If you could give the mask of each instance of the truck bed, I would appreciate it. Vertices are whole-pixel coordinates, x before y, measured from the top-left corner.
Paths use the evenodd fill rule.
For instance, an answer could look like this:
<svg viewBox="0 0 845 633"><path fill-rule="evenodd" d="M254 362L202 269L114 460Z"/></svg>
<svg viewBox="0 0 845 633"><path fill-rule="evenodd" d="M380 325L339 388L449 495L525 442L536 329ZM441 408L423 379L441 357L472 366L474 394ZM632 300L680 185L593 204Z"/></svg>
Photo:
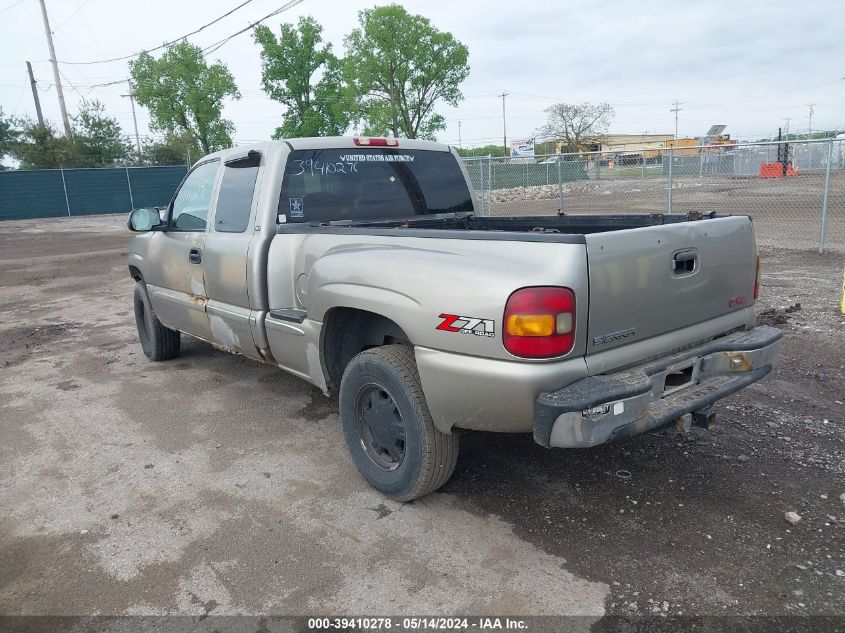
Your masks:
<svg viewBox="0 0 845 633"><path fill-rule="evenodd" d="M714 212L707 214L617 214L587 215L479 217L469 213L427 215L385 220L349 220L304 224L279 224L278 233L321 232L326 229L394 229L497 232L504 233L529 233L549 236L554 235L565 235L574 236L625 230L723 217L728 217Z"/></svg>

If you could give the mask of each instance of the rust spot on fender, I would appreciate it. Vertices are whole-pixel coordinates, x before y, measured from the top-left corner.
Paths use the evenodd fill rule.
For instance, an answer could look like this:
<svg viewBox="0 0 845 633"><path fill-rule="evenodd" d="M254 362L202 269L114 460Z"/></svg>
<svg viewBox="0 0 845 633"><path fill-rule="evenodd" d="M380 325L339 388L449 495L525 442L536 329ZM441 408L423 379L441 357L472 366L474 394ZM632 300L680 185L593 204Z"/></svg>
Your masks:
<svg viewBox="0 0 845 633"><path fill-rule="evenodd" d="M188 293L189 298L191 302L197 304L204 305L207 301L206 297L192 293Z"/></svg>

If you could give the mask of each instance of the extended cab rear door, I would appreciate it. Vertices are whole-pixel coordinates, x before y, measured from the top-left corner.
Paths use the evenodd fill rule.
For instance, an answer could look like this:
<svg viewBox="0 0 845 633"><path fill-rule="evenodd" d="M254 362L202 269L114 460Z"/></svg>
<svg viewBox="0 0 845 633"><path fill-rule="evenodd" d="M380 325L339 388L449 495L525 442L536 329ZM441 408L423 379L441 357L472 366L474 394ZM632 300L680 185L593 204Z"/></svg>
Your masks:
<svg viewBox="0 0 845 633"><path fill-rule="evenodd" d="M253 337L251 322L255 306L250 297L250 277L263 273L264 260L256 257L255 264L263 267L260 273L251 269L251 249L256 243L255 237L258 228L254 227L257 211L259 166L262 155L256 151L223 161L221 180L213 217L206 237L203 264L207 297L207 310L213 343L229 351L260 359Z"/></svg>

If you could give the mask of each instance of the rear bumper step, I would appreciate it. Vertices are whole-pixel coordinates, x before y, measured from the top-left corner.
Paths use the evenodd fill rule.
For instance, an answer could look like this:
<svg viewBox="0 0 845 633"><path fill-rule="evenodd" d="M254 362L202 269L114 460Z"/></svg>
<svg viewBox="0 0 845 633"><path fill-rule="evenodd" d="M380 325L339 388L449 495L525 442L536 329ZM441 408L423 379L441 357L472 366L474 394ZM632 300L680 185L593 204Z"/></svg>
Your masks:
<svg viewBox="0 0 845 633"><path fill-rule="evenodd" d="M716 401L740 390L766 376L776 364L782 331L768 326L761 326L748 331L738 332L631 369L611 374L587 377L557 391L540 394L535 401L533 429L535 441L546 447L587 447L639 434L665 425L686 414L706 408Z"/></svg>

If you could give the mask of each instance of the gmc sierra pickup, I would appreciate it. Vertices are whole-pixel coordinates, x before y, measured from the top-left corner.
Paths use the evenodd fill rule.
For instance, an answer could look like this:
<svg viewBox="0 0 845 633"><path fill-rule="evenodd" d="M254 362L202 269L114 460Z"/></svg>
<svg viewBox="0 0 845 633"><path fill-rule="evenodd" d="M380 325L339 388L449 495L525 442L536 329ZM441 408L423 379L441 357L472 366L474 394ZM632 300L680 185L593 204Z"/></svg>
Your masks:
<svg viewBox="0 0 845 633"><path fill-rule="evenodd" d="M781 331L754 325L760 272L751 219L746 216L651 214L542 217L476 217L471 183L455 151L447 145L417 140L347 137L268 142L214 153L198 161L186 176L166 210L136 209L127 225L134 232L129 254L137 328L144 353L155 362L178 356L183 333L225 350L275 365L339 397L340 423L352 458L365 480L393 499L411 500L444 485L455 468L461 429L530 433L544 447L587 447L666 426L711 423L713 403L766 376L776 362Z"/></svg>

